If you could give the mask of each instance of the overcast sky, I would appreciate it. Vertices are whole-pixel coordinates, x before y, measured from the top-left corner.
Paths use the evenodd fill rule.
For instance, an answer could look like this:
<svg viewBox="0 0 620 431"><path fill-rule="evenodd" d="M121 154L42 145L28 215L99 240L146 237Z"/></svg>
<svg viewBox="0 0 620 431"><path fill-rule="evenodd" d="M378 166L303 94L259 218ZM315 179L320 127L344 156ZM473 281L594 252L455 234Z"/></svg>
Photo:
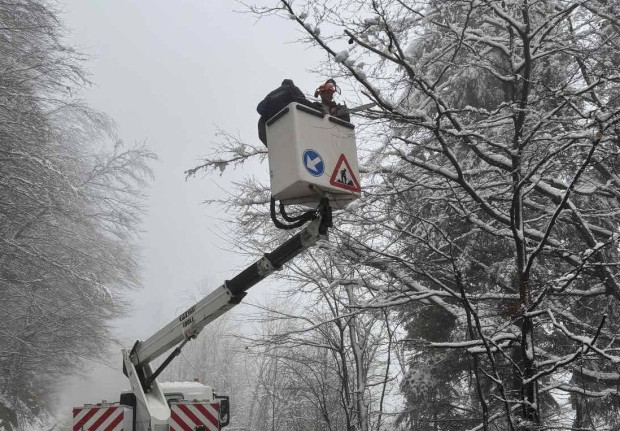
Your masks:
<svg viewBox="0 0 620 431"><path fill-rule="evenodd" d="M87 66L94 85L84 96L92 107L108 114L117 122L119 136L127 143L144 142L160 157L154 167L156 176L150 195L141 243L143 268L142 277L144 289L130 295L133 310L131 316L116 324L118 338L126 341L146 338L177 315L199 288L199 283L204 279L214 288L248 263L232 252L231 246L217 236L220 214L217 207L203 205L201 201L223 196L226 188L241 172L232 172L221 177L186 180L183 172L199 163L200 157L211 151L217 139L215 133L218 127L238 134L246 141L256 141L256 104L284 78L292 78L305 93L312 93L321 79L309 72L320 59L320 52L292 42L299 36L294 22L273 17L258 21L250 14L234 13L242 7L229 0L59 0L65 23L70 32L67 42L92 57ZM126 382L121 373L120 352L115 351L111 366L93 366L88 379L71 381L60 404L70 406L107 399L115 401ZM255 301L268 290L268 286L258 285L249 293L248 300ZM267 165L252 172L259 178L268 179Z"/></svg>

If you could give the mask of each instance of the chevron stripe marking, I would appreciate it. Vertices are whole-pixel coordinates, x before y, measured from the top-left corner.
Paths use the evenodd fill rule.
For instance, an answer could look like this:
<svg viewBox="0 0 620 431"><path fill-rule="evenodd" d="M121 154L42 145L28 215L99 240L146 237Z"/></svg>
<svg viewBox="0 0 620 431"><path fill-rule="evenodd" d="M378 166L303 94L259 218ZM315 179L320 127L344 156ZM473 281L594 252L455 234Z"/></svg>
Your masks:
<svg viewBox="0 0 620 431"><path fill-rule="evenodd" d="M117 409L120 410L120 414L115 418L112 421L103 431L121 431L123 430L122 423L124 416L123 412L121 409Z"/></svg>
<svg viewBox="0 0 620 431"><path fill-rule="evenodd" d="M203 404L195 404L196 409L202 413L208 420L209 422L216 425L216 430L220 429L219 428L219 404L211 404L206 406Z"/></svg>
<svg viewBox="0 0 620 431"><path fill-rule="evenodd" d="M86 408L79 410L77 416L75 411L79 409L74 409L74 420L73 431L80 431L85 423L90 419L97 413L97 409L94 408L90 409Z"/></svg>
<svg viewBox="0 0 620 431"><path fill-rule="evenodd" d="M188 431L192 431L192 428L181 418L177 412L177 409L173 409L171 413L171 429L175 430Z"/></svg>
<svg viewBox="0 0 620 431"><path fill-rule="evenodd" d="M100 408L102 409L98 409L103 412L102 413L98 415L98 417L95 422L88 426L89 430L98 430L99 428L103 423L113 412L119 410L115 408Z"/></svg>
<svg viewBox="0 0 620 431"><path fill-rule="evenodd" d="M201 412L198 408L198 404L187 404L186 406L196 417L200 422L200 423L205 424L210 431L218 431L218 424L214 423Z"/></svg>
<svg viewBox="0 0 620 431"><path fill-rule="evenodd" d="M188 406L184 404L179 404L178 407L195 425L203 425L203 422L199 419L196 416L188 407Z"/></svg>
<svg viewBox="0 0 620 431"><path fill-rule="evenodd" d="M75 408L73 411L74 419L73 431L123 431L124 408L115 406L111 407L98 407Z"/></svg>

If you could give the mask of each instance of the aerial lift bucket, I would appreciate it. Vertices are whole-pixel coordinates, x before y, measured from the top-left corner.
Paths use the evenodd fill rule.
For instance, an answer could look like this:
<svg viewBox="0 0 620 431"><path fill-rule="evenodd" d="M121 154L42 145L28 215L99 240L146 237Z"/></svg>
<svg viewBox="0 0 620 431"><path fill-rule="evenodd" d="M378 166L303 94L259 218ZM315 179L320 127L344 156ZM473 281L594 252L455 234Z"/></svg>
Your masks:
<svg viewBox="0 0 620 431"><path fill-rule="evenodd" d="M354 131L352 124L301 104L292 103L266 121L266 130L272 197L284 204L301 204L312 207L316 206L320 201L321 197L327 195L333 208L342 208L359 197L361 191Z"/></svg>

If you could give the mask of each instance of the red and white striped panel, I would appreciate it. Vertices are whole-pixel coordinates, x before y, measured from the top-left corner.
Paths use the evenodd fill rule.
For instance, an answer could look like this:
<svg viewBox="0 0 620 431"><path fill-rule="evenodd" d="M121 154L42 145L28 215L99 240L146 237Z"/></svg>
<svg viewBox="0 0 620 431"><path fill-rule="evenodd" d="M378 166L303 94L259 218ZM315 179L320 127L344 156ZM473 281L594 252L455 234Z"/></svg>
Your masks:
<svg viewBox="0 0 620 431"><path fill-rule="evenodd" d="M73 431L123 431L123 423L125 408L120 406L86 406L73 409Z"/></svg>
<svg viewBox="0 0 620 431"><path fill-rule="evenodd" d="M208 431L219 431L219 403L209 404L211 403L172 403L171 408L170 431L193 431L196 427L205 426Z"/></svg>

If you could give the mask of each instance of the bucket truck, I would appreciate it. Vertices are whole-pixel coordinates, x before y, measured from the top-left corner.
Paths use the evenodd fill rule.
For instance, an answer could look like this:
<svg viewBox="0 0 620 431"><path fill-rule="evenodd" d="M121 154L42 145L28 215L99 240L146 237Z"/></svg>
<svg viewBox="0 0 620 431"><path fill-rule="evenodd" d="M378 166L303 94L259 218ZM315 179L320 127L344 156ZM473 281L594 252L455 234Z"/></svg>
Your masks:
<svg viewBox="0 0 620 431"><path fill-rule="evenodd" d="M326 197L314 212L313 218L304 229L271 252L265 254L257 261L194 304L168 324L144 341L137 341L131 350L123 350L123 371L130 381L131 391L121 394L119 403L105 403L76 407L73 411L73 431L134 431L203 430L216 431L229 424L229 397L216 395L210 388L194 382L184 383L161 383L156 379L179 353L185 344L196 337L205 326L241 302L248 289L275 271L322 238L326 238L328 229L331 225L331 209ZM156 370L152 369L151 362L173 349Z"/></svg>
<svg viewBox="0 0 620 431"><path fill-rule="evenodd" d="M73 431L181 431L203 430L216 431L229 424L229 397L216 395L211 388L197 383L159 383L157 378L176 356L187 342L196 337L205 326L241 302L247 290L325 236L332 225L331 204L336 208L342 208L359 197L361 191L353 125L340 119L298 103L291 103L266 121L272 198L271 203L271 216L277 228L294 229L306 225L304 229L202 299L146 340L136 342L131 350L123 350L123 371L130 381L131 391L121 394L120 403L89 405L73 408ZM288 216L283 204L300 204L311 207L319 206L297 217ZM153 370L150 363L174 348L157 369ZM275 199L280 200L280 214L288 224L277 220Z"/></svg>

